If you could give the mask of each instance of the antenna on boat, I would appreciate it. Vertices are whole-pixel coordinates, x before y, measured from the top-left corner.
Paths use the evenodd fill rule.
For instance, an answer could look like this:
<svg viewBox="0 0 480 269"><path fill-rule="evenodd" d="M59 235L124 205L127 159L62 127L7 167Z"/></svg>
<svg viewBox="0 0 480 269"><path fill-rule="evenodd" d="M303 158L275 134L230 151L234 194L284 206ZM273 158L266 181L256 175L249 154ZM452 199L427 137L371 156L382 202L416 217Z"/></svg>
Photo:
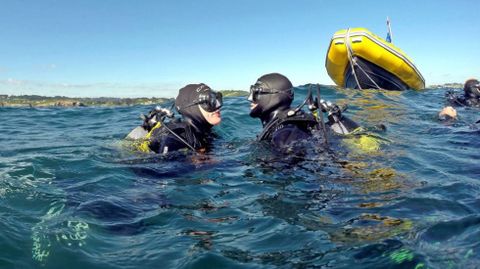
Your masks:
<svg viewBox="0 0 480 269"><path fill-rule="evenodd" d="M388 30L387 34L386 41L390 43L394 43L392 42L393 40L393 35L391 30L390 21L389 17L387 15L387 22L386 20L387 28L387 32Z"/></svg>

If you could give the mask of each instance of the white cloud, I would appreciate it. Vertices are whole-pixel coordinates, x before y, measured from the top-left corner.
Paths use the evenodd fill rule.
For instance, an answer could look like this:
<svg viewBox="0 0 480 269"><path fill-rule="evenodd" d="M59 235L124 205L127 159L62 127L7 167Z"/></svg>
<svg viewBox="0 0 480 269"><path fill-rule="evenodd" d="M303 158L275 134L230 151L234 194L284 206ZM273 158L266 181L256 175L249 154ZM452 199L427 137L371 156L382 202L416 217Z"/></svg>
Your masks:
<svg viewBox="0 0 480 269"><path fill-rule="evenodd" d="M58 67L57 64L53 63L47 63L49 64L45 64L35 65L33 67L34 69L40 71L50 71L54 70Z"/></svg>
<svg viewBox="0 0 480 269"><path fill-rule="evenodd" d="M18 80L12 78L8 78L5 82L7 83L5 84L12 85L20 85L24 84L24 81Z"/></svg>

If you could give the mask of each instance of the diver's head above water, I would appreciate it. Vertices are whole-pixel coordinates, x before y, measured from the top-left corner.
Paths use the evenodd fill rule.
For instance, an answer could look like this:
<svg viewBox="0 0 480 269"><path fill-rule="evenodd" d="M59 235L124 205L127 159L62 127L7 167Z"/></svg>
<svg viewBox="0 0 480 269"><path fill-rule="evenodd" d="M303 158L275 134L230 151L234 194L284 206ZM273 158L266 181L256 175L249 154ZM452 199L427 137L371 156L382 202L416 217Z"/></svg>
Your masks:
<svg viewBox="0 0 480 269"><path fill-rule="evenodd" d="M472 98L479 99L480 97L480 82L476 79L470 79L466 81L464 85L464 93L466 98Z"/></svg>
<svg viewBox="0 0 480 269"><path fill-rule="evenodd" d="M250 92L248 99L251 103L250 117L256 117L260 118L264 124L274 118L278 112L281 112L289 109L294 97L293 85L287 77L278 73L272 73L261 76L255 84L250 87Z"/></svg>
<svg viewBox="0 0 480 269"><path fill-rule="evenodd" d="M183 117L185 121L194 127L199 131L208 131L215 125L219 124L221 120L220 108L223 106L222 94L213 90L205 84L201 83L199 84L189 84L179 90L179 94L175 100L175 105L177 110Z"/></svg>

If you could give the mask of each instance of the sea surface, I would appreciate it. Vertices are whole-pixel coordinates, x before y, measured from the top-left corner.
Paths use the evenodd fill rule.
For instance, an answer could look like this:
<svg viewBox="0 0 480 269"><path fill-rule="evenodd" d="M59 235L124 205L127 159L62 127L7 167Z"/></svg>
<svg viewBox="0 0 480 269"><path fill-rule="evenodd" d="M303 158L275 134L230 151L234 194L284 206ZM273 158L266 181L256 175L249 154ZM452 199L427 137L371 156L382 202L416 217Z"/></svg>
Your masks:
<svg viewBox="0 0 480 269"><path fill-rule="evenodd" d="M245 97L226 98L222 112L223 122L214 129L219 136L212 151L202 156L165 157L135 152L123 137L141 122L139 115L148 112L153 106L56 108L0 108L0 268L339 268L480 268L480 125L475 123L480 117L480 109L458 108L459 121L441 122L436 117L444 102L445 89L429 89L417 92L357 91L321 86L322 98L349 106L344 114L367 128L378 143L364 148L350 137L332 137L330 150L323 149L322 143L312 142L311 149L302 155L285 155L254 139L261 129L261 122L248 116L249 104ZM295 104L299 104L306 92L306 86L296 90ZM373 130L380 124L386 125L386 131Z"/></svg>

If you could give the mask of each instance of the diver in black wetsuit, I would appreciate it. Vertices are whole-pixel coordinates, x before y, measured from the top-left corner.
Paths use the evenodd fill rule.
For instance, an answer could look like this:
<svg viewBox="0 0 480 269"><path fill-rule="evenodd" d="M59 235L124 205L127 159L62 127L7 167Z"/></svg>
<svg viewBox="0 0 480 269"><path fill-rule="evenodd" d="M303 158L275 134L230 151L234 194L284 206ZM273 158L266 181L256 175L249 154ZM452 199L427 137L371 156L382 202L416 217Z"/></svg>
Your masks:
<svg viewBox="0 0 480 269"><path fill-rule="evenodd" d="M464 95L460 96L456 95L451 91L447 92L447 101L453 106L463 106L476 107L480 107L480 82L476 79L470 79L465 82L464 87Z"/></svg>
<svg viewBox="0 0 480 269"><path fill-rule="evenodd" d="M457 111L452 107L459 107L457 106L466 107L475 107L480 108L480 82L476 79L470 79L465 82L464 87L464 94L462 95L455 94L453 91L448 91L446 94L447 102L449 105L443 108L439 115L440 120L450 119L455 119L457 116Z"/></svg>
<svg viewBox="0 0 480 269"><path fill-rule="evenodd" d="M302 111L300 107L292 109L291 105L294 98L294 92L293 85L287 77L277 73L272 73L264 75L258 79L256 83L250 87L250 92L248 99L251 103L250 116L254 118L260 118L264 129L257 137L259 141L271 141L276 148L283 148L292 144L293 142L310 138L314 130L319 130L322 125L313 114ZM341 115L341 110L335 105L330 103L320 102L316 100L323 112L329 112L329 120L327 124L333 132L347 134L355 129L359 126L349 119ZM313 100L310 100L313 106Z"/></svg>
<svg viewBox="0 0 480 269"><path fill-rule="evenodd" d="M198 152L203 152L208 150L214 135L211 130L214 125L218 125L221 121L220 109L222 106L222 94L214 91L210 87L202 83L200 84L190 84L179 90L179 94L175 100L175 106L178 112L182 115L182 119L173 119L173 113L167 109L157 107L148 114L143 117L144 121L143 126L135 128L140 130L140 135L134 134L134 130L126 137L133 139L142 139L143 141L138 148L142 151L146 152L151 151L164 154L168 152L176 151L184 149L189 149ZM172 119L168 122L164 122L167 117Z"/></svg>

